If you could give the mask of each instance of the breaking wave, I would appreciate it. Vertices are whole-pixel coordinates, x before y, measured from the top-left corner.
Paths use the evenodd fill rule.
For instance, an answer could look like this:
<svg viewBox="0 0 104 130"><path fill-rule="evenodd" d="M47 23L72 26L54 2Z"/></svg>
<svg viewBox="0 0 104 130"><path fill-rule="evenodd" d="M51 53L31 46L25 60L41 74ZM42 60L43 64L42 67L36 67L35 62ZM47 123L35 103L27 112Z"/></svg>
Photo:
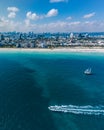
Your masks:
<svg viewBox="0 0 104 130"><path fill-rule="evenodd" d="M70 113L77 114L92 115L104 115L104 106L90 106L92 105L83 106L69 105L62 105L60 106L57 105L53 106L49 106L48 109L52 111L59 112Z"/></svg>

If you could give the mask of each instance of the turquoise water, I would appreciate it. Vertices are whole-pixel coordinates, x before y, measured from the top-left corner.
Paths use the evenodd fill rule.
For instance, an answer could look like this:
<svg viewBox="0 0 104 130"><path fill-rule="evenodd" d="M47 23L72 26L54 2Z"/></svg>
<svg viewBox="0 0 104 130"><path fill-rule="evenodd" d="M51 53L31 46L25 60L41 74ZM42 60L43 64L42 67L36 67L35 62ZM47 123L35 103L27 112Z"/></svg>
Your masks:
<svg viewBox="0 0 104 130"><path fill-rule="evenodd" d="M52 52L26 52L19 51L15 52L0 52L0 130L104 130L104 114L96 115L93 110L89 115L88 113L84 114L82 111L83 107L81 107L80 113L76 113L81 106L85 106L89 112L89 105L92 106L92 109L100 109L100 106L104 107L104 53L86 53ZM75 113L53 112L48 109L49 106L53 106L55 105L71 105L72 107L76 106ZM93 74L88 76L83 73L86 68L92 67Z"/></svg>

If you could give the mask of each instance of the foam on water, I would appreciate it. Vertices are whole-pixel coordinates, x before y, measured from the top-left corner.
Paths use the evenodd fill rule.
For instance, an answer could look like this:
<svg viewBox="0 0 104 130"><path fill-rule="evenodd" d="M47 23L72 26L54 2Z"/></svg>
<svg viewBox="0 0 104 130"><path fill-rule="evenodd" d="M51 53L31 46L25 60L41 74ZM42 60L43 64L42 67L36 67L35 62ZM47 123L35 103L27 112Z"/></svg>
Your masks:
<svg viewBox="0 0 104 130"><path fill-rule="evenodd" d="M83 106L69 105L62 105L60 106L57 105L53 106L49 106L48 109L52 111L59 112L70 113L77 114L92 115L104 115L104 106L90 106L92 105Z"/></svg>

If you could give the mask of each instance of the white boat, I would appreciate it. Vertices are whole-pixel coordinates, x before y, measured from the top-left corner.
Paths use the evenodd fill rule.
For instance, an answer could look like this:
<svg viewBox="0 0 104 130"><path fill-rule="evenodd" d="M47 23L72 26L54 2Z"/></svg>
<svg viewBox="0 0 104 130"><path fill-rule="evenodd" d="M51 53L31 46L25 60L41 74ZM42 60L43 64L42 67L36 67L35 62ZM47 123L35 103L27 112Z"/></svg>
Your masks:
<svg viewBox="0 0 104 130"><path fill-rule="evenodd" d="M84 74L89 75L93 74L92 73L92 72L91 68L89 68L85 70L84 73Z"/></svg>

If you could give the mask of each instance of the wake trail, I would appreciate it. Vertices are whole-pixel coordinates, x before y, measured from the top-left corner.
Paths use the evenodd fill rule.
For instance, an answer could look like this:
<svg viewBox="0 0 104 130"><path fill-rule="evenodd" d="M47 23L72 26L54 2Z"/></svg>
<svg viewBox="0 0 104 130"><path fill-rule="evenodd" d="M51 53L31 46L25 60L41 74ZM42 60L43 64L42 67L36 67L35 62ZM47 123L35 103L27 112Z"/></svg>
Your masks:
<svg viewBox="0 0 104 130"><path fill-rule="evenodd" d="M77 114L92 115L104 115L104 106L99 105L101 106L90 106L92 105L83 106L69 105L59 105L61 106L56 105L54 106L49 106L48 109L55 112L59 112L70 113Z"/></svg>

